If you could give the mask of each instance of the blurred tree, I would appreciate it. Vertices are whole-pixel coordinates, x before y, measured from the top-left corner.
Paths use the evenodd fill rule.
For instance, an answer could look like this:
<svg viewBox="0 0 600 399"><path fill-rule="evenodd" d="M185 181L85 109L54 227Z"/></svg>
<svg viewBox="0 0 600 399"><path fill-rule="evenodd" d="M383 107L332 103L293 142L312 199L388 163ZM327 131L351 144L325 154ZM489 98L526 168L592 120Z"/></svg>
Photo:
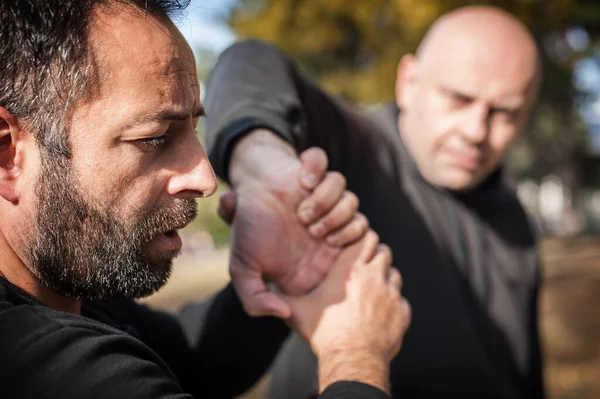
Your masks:
<svg viewBox="0 0 600 399"><path fill-rule="evenodd" d="M500 7L514 14L530 28L543 50L544 74L545 78L539 106L526 136L518 146L511 170L520 178L527 177L538 179L547 174L554 173L566 180L569 187L578 188L582 153L586 144L585 127L579 122L574 105L575 95L572 82L572 69L576 60L589 53L590 49L573 49L566 38L571 26L582 26L593 38L600 37L600 2L595 0L493 0L487 1L443 0L240 0L229 15L229 22L237 36L259 38L274 43L294 57L305 71L319 81L328 91L355 103L368 104L392 100L397 64L402 55L414 51L431 23L442 14L457 7L472 4L488 4Z"/></svg>
<svg viewBox="0 0 600 399"><path fill-rule="evenodd" d="M536 32L546 32L565 29L575 7L575 0L501 0L487 1L449 0L326 0L240 0L230 15L230 25L240 37L256 37L275 43L293 56L312 75L319 79L327 89L350 100L370 103L392 98L395 73L398 61L403 54L414 51L426 31L433 21L442 14L454 8L468 4L490 4L502 7L515 14Z"/></svg>

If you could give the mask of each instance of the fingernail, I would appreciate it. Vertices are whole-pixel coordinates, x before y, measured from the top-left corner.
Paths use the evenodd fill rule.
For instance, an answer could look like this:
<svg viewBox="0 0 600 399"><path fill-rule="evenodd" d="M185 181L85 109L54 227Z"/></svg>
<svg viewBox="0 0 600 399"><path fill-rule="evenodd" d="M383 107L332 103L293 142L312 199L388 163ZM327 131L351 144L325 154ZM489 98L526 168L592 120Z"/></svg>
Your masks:
<svg viewBox="0 0 600 399"><path fill-rule="evenodd" d="M306 222L310 220L312 220L311 219L313 215L313 211L312 207L308 206L307 207L301 210L300 212L300 216L302 220Z"/></svg>
<svg viewBox="0 0 600 399"><path fill-rule="evenodd" d="M322 223L318 223L311 226L310 225L309 231L313 236L320 237L325 233L325 228Z"/></svg>
<svg viewBox="0 0 600 399"><path fill-rule="evenodd" d="M311 188L315 186L316 184L316 176L313 174L309 173L305 173L302 177L302 181L304 185Z"/></svg>

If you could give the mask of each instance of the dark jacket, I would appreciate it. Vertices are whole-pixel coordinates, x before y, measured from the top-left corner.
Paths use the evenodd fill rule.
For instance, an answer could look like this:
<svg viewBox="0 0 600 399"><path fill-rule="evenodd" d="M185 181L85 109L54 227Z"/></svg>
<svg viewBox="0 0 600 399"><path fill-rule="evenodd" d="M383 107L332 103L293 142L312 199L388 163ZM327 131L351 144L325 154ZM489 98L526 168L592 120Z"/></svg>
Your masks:
<svg viewBox="0 0 600 399"><path fill-rule="evenodd" d="M499 170L471 192L459 195L433 187L422 178L402 143L397 126L398 109L393 105L382 106L367 112L359 112L329 96L299 71L291 59L274 47L254 40L233 45L221 55L208 81L206 102L206 142L209 156L219 176L226 179L229 156L236 140L253 128L268 128L299 150L318 145L328 153L331 169L344 173L350 190L360 198L360 209L368 218L372 227L393 250L395 265L403 274L403 292L413 306L413 320L399 355L392 363L391 382L393 398L543 398L543 386L537 323L537 305L539 289L539 270L535 239L526 216L513 191L505 185ZM271 394L272 398L303 399L315 396L315 358L297 337L291 336L274 367Z"/></svg>
<svg viewBox="0 0 600 399"><path fill-rule="evenodd" d="M184 309L178 319L168 314L155 311L130 301L109 304L83 303L81 316L53 310L43 305L4 279L0 277L0 397L4 399L90 399L94 398L137 399L232 398L250 388L264 373L289 331L281 321L271 318L252 318L246 315L232 288L228 287L216 296L207 311L203 305L191 305ZM321 397L325 399L341 399L351 397L363 399L386 399L386 394L368 385L342 382L332 385Z"/></svg>

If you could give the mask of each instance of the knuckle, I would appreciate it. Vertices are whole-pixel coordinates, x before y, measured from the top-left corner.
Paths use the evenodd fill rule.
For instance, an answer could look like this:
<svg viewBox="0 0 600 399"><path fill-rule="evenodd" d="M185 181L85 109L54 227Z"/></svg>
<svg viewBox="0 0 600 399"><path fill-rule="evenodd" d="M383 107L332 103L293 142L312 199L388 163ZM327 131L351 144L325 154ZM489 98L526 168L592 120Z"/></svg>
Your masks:
<svg viewBox="0 0 600 399"><path fill-rule="evenodd" d="M353 220L348 227L348 231L349 235L355 236L360 234L361 233L365 230L364 225L359 219L354 218Z"/></svg>
<svg viewBox="0 0 600 399"><path fill-rule="evenodd" d="M308 148L314 153L315 157L317 157L323 162L327 165L327 160L328 162L327 155L327 154L324 149L321 148L316 146L315 146Z"/></svg>
<svg viewBox="0 0 600 399"><path fill-rule="evenodd" d="M357 219L357 223L362 231L366 231L369 227L369 221L366 216L361 213L359 213L354 217Z"/></svg>
<svg viewBox="0 0 600 399"><path fill-rule="evenodd" d="M387 244L380 243L378 247L378 251L379 255L383 257L383 259L386 263L391 264L392 258L392 253L390 248Z"/></svg>
<svg viewBox="0 0 600 399"><path fill-rule="evenodd" d="M412 308L410 304L406 298L402 296L401 301L403 311L402 314L404 320L406 324L409 324L412 318Z"/></svg>
<svg viewBox="0 0 600 399"><path fill-rule="evenodd" d="M327 176L339 186L346 187L346 179L343 174L337 171L330 171Z"/></svg>
<svg viewBox="0 0 600 399"><path fill-rule="evenodd" d="M369 239L373 240L375 242L379 242L380 239L378 233L377 233L372 229L368 231Z"/></svg>
<svg viewBox="0 0 600 399"><path fill-rule="evenodd" d="M360 204L359 197L358 199L357 195L350 191L346 190L344 194L345 197L347 202L348 202L350 207L354 209L358 209Z"/></svg>
<svg viewBox="0 0 600 399"><path fill-rule="evenodd" d="M355 222L351 224L348 229L349 231L349 235L354 236L359 236L364 230L364 229L360 222Z"/></svg>
<svg viewBox="0 0 600 399"><path fill-rule="evenodd" d="M401 290L403 285L403 280L402 275L396 268L392 266L392 270L396 272L398 277L397 278L397 286L398 290Z"/></svg>

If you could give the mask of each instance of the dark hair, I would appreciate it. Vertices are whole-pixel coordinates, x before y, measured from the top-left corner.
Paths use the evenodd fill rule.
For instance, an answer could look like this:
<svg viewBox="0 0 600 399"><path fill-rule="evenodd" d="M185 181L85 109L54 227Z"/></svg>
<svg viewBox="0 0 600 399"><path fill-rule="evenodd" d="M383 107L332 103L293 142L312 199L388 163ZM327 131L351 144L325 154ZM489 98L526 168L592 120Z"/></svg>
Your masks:
<svg viewBox="0 0 600 399"><path fill-rule="evenodd" d="M92 12L96 7L120 3L131 5L149 14L169 16L186 8L190 0L8 0L3 2L0 14L0 105L24 122L39 143L47 150L65 157L70 157L67 135L69 127L66 122L73 105L78 101L89 97L93 94L99 79L96 65L88 45L88 28Z"/></svg>

